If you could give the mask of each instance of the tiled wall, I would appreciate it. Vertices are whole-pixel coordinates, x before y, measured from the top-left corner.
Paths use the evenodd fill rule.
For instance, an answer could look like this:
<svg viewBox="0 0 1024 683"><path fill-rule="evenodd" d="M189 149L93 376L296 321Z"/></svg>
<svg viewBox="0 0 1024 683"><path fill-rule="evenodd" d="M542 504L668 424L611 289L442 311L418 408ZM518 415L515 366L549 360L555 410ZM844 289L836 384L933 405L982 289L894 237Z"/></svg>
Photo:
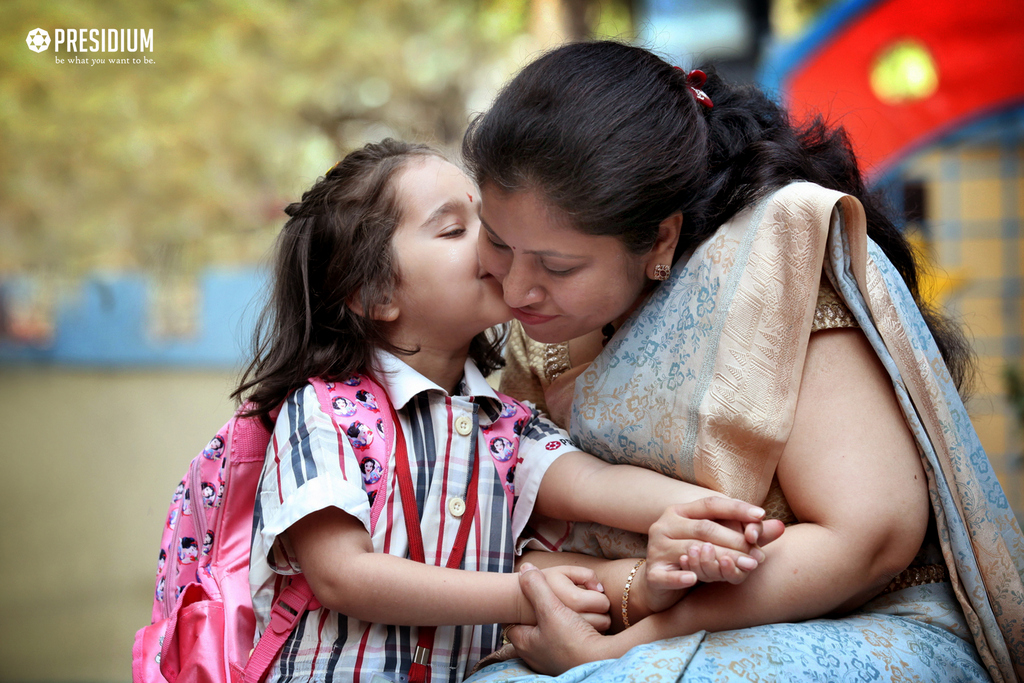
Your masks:
<svg viewBox="0 0 1024 683"><path fill-rule="evenodd" d="M968 406L982 442L1019 519L1024 519L1024 436L1007 403L1004 370L1009 363L1024 369L1024 295L1022 263L1024 259L1024 237L1021 226L1024 215L1024 137L1020 133L1020 122L1004 119L987 126L976 126L967 133L926 149L907 161L897 175L904 181L922 182L925 190L924 218L920 225L923 241L936 266L930 286L938 293L938 301L967 327L977 355L978 371L973 394Z"/></svg>

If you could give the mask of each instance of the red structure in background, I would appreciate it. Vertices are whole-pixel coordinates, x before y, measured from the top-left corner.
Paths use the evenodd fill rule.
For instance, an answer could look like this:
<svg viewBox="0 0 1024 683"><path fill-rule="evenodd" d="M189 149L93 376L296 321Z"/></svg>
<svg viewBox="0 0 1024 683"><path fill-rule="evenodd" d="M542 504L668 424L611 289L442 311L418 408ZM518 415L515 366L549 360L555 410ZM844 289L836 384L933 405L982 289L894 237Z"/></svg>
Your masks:
<svg viewBox="0 0 1024 683"><path fill-rule="evenodd" d="M818 32L790 58L791 68L783 72L779 90L798 121L807 111L818 111L845 126L868 178L877 178L911 151L980 117L1024 102L1024 0L879 0L846 3ZM872 88L870 75L886 51L903 40L922 44L932 57L938 87L928 96L895 104L883 102Z"/></svg>

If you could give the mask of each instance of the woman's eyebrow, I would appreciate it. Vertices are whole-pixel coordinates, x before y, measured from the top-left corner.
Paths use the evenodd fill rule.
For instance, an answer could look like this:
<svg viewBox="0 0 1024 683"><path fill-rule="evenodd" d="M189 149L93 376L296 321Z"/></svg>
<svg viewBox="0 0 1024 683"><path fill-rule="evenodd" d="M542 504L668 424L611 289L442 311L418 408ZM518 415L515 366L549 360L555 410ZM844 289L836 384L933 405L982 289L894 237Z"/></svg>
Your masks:
<svg viewBox="0 0 1024 683"><path fill-rule="evenodd" d="M533 255L537 255L542 257L559 258L575 260L584 260L588 256L581 255L568 254L552 250L526 250L522 253ZM481 224L485 231L491 235L496 241L504 243L501 239L481 216Z"/></svg>

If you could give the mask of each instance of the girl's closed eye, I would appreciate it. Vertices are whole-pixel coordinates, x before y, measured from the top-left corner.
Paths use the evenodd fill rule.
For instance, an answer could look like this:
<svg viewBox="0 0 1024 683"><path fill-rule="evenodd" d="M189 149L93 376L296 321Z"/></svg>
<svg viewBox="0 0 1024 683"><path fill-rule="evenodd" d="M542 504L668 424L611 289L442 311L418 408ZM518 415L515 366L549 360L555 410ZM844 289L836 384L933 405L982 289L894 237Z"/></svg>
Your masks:
<svg viewBox="0 0 1024 683"><path fill-rule="evenodd" d="M439 236L443 238L452 238L461 236L467 233L465 227L459 224L455 224L444 229Z"/></svg>

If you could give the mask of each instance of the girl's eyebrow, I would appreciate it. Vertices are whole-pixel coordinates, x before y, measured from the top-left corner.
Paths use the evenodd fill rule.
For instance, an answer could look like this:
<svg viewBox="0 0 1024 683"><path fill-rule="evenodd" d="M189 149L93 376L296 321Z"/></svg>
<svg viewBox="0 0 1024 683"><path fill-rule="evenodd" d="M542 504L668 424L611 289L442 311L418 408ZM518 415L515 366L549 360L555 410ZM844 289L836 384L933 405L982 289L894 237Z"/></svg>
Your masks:
<svg viewBox="0 0 1024 683"><path fill-rule="evenodd" d="M426 228L432 226L446 216L458 212L461 207L461 203L455 199L450 199L435 209L423 223L421 227Z"/></svg>

